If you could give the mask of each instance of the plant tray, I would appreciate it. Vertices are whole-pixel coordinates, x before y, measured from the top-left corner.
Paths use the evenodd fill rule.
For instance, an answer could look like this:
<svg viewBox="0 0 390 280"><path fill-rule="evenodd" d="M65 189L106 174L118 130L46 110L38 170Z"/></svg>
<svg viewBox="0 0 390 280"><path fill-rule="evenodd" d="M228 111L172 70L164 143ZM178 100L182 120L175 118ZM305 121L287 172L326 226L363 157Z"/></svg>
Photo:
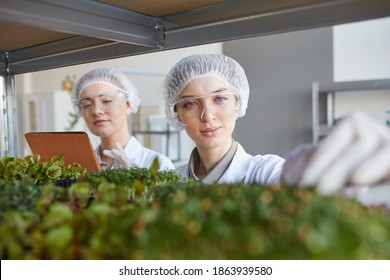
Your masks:
<svg viewBox="0 0 390 280"><path fill-rule="evenodd" d="M77 179L62 179L64 180L59 180L55 182L55 185L58 186L66 188L68 188L73 184L77 182Z"/></svg>

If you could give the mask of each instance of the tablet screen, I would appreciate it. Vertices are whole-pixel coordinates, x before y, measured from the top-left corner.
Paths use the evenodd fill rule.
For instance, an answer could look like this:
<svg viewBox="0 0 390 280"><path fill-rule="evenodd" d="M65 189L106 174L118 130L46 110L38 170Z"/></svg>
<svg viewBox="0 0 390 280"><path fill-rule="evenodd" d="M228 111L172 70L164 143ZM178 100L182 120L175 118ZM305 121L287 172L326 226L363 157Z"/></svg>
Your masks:
<svg viewBox="0 0 390 280"><path fill-rule="evenodd" d="M39 154L41 157L41 161L49 161L54 156L63 156L65 164L67 165L75 162L86 168L88 172L96 171L100 170L100 166L87 133L82 131L78 132L71 131L73 132L29 132L25 134L25 137L33 154Z"/></svg>

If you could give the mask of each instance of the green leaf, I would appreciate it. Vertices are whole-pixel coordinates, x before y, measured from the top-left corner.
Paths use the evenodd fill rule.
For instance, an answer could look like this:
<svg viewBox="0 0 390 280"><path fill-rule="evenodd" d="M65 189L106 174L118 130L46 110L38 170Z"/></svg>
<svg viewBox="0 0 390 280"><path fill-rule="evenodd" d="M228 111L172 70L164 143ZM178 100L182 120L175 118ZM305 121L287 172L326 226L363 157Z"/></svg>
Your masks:
<svg viewBox="0 0 390 280"><path fill-rule="evenodd" d="M133 191L135 195L139 196L143 194L145 190L145 186L144 185L141 181L137 180L133 183Z"/></svg>
<svg viewBox="0 0 390 280"><path fill-rule="evenodd" d="M150 169L153 174L156 174L159 170L160 166L159 162L158 157L155 157L151 166Z"/></svg>
<svg viewBox="0 0 390 280"><path fill-rule="evenodd" d="M56 165L51 165L53 166L48 167L45 173L46 175L49 179L54 180L60 178L62 174L62 168L60 166Z"/></svg>

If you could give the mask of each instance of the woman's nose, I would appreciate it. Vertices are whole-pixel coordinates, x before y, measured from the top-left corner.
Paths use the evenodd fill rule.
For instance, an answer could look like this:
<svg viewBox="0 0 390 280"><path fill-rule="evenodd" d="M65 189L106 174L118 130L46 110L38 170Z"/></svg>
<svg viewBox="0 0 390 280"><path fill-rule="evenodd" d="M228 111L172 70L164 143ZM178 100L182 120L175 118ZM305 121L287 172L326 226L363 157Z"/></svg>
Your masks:
<svg viewBox="0 0 390 280"><path fill-rule="evenodd" d="M201 114L200 119L203 121L207 121L212 120L216 118L216 115L210 111L207 107L204 107Z"/></svg>
<svg viewBox="0 0 390 280"><path fill-rule="evenodd" d="M104 113L104 111L99 105L95 104L94 105L92 109L92 113L95 114L99 114Z"/></svg>

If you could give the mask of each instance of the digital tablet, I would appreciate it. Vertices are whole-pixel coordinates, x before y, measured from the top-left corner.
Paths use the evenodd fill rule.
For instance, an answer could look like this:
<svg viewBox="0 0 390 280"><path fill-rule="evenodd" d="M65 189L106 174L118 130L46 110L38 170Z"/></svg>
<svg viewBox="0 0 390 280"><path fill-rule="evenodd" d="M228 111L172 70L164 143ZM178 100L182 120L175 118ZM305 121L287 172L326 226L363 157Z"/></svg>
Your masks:
<svg viewBox="0 0 390 280"><path fill-rule="evenodd" d="M53 156L64 156L64 163L67 165L75 162L86 168L88 172L96 171L100 170L100 165L96 157L96 155L89 138L86 132L80 131L76 132L72 131L73 132L29 132L25 134L25 137L33 154L39 154L41 157L41 161L50 161Z"/></svg>

